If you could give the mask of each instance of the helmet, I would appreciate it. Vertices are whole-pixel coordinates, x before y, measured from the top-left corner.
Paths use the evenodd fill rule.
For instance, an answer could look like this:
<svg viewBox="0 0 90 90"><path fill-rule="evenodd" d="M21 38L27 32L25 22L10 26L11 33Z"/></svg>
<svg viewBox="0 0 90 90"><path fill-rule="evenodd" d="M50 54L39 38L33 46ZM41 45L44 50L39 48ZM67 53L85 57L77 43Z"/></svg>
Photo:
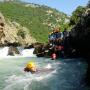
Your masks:
<svg viewBox="0 0 90 90"><path fill-rule="evenodd" d="M27 62L26 68L32 69L31 68L35 67L35 63L33 62L29 62L28 64Z"/></svg>

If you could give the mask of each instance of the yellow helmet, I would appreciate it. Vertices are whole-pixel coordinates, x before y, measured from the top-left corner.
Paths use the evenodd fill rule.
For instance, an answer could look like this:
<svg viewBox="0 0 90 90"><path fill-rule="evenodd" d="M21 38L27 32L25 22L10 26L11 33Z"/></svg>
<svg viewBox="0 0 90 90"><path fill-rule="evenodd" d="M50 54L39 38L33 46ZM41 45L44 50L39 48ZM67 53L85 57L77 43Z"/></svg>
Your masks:
<svg viewBox="0 0 90 90"><path fill-rule="evenodd" d="M33 62L29 62L28 64L27 62L26 68L30 68L28 69L35 67L35 63Z"/></svg>

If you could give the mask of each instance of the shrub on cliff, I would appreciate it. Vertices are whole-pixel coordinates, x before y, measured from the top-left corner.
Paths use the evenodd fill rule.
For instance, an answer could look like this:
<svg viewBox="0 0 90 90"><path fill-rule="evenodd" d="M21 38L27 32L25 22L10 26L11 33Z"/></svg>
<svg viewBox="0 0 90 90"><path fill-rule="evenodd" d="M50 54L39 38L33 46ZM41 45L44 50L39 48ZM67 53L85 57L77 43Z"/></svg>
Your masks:
<svg viewBox="0 0 90 90"><path fill-rule="evenodd" d="M24 31L20 29L20 31L19 29L17 35L22 37L24 39L26 34L25 31Z"/></svg>
<svg viewBox="0 0 90 90"><path fill-rule="evenodd" d="M81 19L80 18L85 11L85 7L79 6L78 6L75 11L73 11L70 21L70 25L74 25L78 23L77 22Z"/></svg>

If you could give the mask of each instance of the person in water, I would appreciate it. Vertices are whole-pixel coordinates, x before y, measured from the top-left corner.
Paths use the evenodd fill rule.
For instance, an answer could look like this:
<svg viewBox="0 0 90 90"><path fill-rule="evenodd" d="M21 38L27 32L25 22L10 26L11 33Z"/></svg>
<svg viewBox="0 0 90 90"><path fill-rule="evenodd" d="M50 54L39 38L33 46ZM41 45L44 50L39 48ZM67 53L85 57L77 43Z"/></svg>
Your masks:
<svg viewBox="0 0 90 90"><path fill-rule="evenodd" d="M32 62L28 62L30 63L27 63L26 67L24 69L25 72L29 72L34 73L37 71L35 63Z"/></svg>
<svg viewBox="0 0 90 90"><path fill-rule="evenodd" d="M28 63L27 63L26 67L24 69L25 72L31 72L32 74L36 73L37 74L43 72L49 72L54 70L55 69L51 68L51 66L48 67L47 65L47 68L40 68L42 69L38 68L37 70L35 63L34 62L30 62Z"/></svg>

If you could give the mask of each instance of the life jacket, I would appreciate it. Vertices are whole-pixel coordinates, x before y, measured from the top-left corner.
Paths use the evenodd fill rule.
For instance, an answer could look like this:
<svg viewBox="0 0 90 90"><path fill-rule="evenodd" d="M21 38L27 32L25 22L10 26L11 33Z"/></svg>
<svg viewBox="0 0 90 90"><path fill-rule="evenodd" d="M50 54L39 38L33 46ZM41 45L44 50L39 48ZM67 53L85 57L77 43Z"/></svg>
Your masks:
<svg viewBox="0 0 90 90"><path fill-rule="evenodd" d="M64 48L64 46L61 46L62 51Z"/></svg>
<svg viewBox="0 0 90 90"><path fill-rule="evenodd" d="M56 50L63 50L65 48L63 46L59 45L60 46L56 46Z"/></svg>

